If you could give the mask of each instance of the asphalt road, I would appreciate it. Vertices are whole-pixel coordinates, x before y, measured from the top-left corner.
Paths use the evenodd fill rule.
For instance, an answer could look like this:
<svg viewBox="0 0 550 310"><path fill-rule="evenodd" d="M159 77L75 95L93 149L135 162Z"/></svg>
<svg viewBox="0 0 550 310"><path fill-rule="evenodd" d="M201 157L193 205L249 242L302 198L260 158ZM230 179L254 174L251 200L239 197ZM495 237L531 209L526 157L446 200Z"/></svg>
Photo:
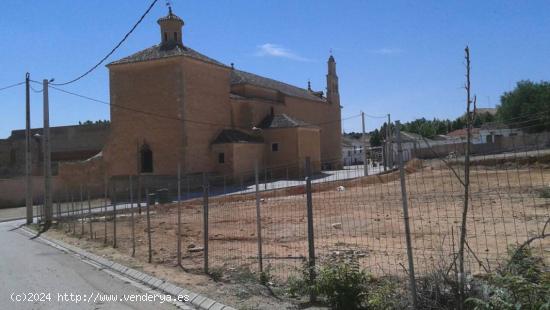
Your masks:
<svg viewBox="0 0 550 310"><path fill-rule="evenodd" d="M149 290L150 297L146 297L146 288L139 288L119 276L104 272L72 255L63 252L37 240L30 240L29 236L17 230L11 231L15 223L20 223L24 221L0 223L0 309L177 309L174 305L167 302L161 304L157 296L157 302L120 300L124 298L133 298L137 299L151 298L153 293ZM23 299L23 295L39 301L11 301L18 298ZM115 294L119 301L105 301L106 298L114 298ZM84 297L89 300L91 295L95 301L83 301ZM82 300L77 303L78 295ZM49 292L50 301L46 300Z"/></svg>

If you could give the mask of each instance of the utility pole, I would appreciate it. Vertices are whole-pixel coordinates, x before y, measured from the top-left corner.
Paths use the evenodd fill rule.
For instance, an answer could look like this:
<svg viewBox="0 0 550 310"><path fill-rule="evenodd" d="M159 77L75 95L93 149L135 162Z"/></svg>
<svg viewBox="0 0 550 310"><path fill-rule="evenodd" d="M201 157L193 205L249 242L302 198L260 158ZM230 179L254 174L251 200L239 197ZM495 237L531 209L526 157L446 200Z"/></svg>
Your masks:
<svg viewBox="0 0 550 310"><path fill-rule="evenodd" d="M31 139L30 122L30 74L26 72L26 115L25 146L25 161L26 183L26 224L33 224L33 200L31 170L31 148L30 143Z"/></svg>
<svg viewBox="0 0 550 310"><path fill-rule="evenodd" d="M52 207L51 184L51 160L50 139L49 116L48 80L44 78L43 83L43 114L44 118L43 133L43 141L44 163L44 202L45 224L45 231L51 226L52 218Z"/></svg>
<svg viewBox="0 0 550 310"><path fill-rule="evenodd" d="M391 119L390 114L387 114L387 118L388 118L387 122L386 137L386 144L387 156L386 154L387 160L387 164L391 170L392 166L393 167L392 153L393 151L391 145Z"/></svg>
<svg viewBox="0 0 550 310"><path fill-rule="evenodd" d="M366 141L365 124L365 113L363 112L361 112L362 122L362 132L363 152L363 160L364 172L364 176L368 176L368 168L367 153L367 149L366 145L367 145Z"/></svg>

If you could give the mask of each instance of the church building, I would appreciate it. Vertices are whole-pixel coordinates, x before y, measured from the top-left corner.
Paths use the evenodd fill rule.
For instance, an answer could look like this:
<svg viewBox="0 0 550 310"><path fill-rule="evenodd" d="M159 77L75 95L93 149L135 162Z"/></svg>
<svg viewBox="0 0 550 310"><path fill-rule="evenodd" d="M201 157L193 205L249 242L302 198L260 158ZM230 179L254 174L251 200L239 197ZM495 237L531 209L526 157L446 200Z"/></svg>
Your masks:
<svg viewBox="0 0 550 310"><path fill-rule="evenodd" d="M292 165L302 168L306 157L311 157L313 170L337 168L341 161L341 110L335 61L333 55L328 58L327 87L326 95L322 92L298 87L237 69L219 62L194 50L185 43L184 21L173 13L170 7L168 15L159 19L160 33L160 43L129 56L108 64L110 84L111 119L110 132L102 152L104 169L110 177L133 175L175 175L179 163L183 174L205 172L228 175L236 175L252 171L256 160L261 167Z"/></svg>

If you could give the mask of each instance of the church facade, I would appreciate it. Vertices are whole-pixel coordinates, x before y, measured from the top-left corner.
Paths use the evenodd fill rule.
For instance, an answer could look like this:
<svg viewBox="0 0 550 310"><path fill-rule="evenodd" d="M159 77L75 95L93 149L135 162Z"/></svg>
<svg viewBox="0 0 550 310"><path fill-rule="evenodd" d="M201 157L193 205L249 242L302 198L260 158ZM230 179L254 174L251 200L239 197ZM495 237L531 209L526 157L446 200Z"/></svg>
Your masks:
<svg viewBox="0 0 550 310"><path fill-rule="evenodd" d="M170 10L169 14L159 20L161 43L108 64L110 84L111 118L110 132L102 153L104 167L109 177L139 174L166 175L175 175L180 164L182 173L188 174L203 172L236 175L252 171L256 160L261 167L290 166L302 167L306 157L310 157L314 170L337 168L341 161L341 110L335 60L331 55L328 61L327 84L327 94L294 86L227 66L192 49L186 45L182 30L184 22Z"/></svg>

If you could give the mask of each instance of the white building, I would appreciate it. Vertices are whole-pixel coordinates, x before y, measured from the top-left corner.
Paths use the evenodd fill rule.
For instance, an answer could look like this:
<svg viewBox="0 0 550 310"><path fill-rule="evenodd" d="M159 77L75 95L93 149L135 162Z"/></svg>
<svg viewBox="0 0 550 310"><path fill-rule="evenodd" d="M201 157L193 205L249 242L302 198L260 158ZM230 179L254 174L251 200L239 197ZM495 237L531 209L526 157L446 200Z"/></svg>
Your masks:
<svg viewBox="0 0 550 310"><path fill-rule="evenodd" d="M360 138L355 139L355 138L348 136L342 136L342 161L344 166L355 165L363 164L364 158L364 144L362 139ZM370 144L368 141L368 135L365 139L367 140L367 148Z"/></svg>
<svg viewBox="0 0 550 310"><path fill-rule="evenodd" d="M523 135L522 131L517 129L511 128L503 124L489 123L487 124L483 124L479 130L479 138L482 143L499 143L503 137L508 137L512 136Z"/></svg>

